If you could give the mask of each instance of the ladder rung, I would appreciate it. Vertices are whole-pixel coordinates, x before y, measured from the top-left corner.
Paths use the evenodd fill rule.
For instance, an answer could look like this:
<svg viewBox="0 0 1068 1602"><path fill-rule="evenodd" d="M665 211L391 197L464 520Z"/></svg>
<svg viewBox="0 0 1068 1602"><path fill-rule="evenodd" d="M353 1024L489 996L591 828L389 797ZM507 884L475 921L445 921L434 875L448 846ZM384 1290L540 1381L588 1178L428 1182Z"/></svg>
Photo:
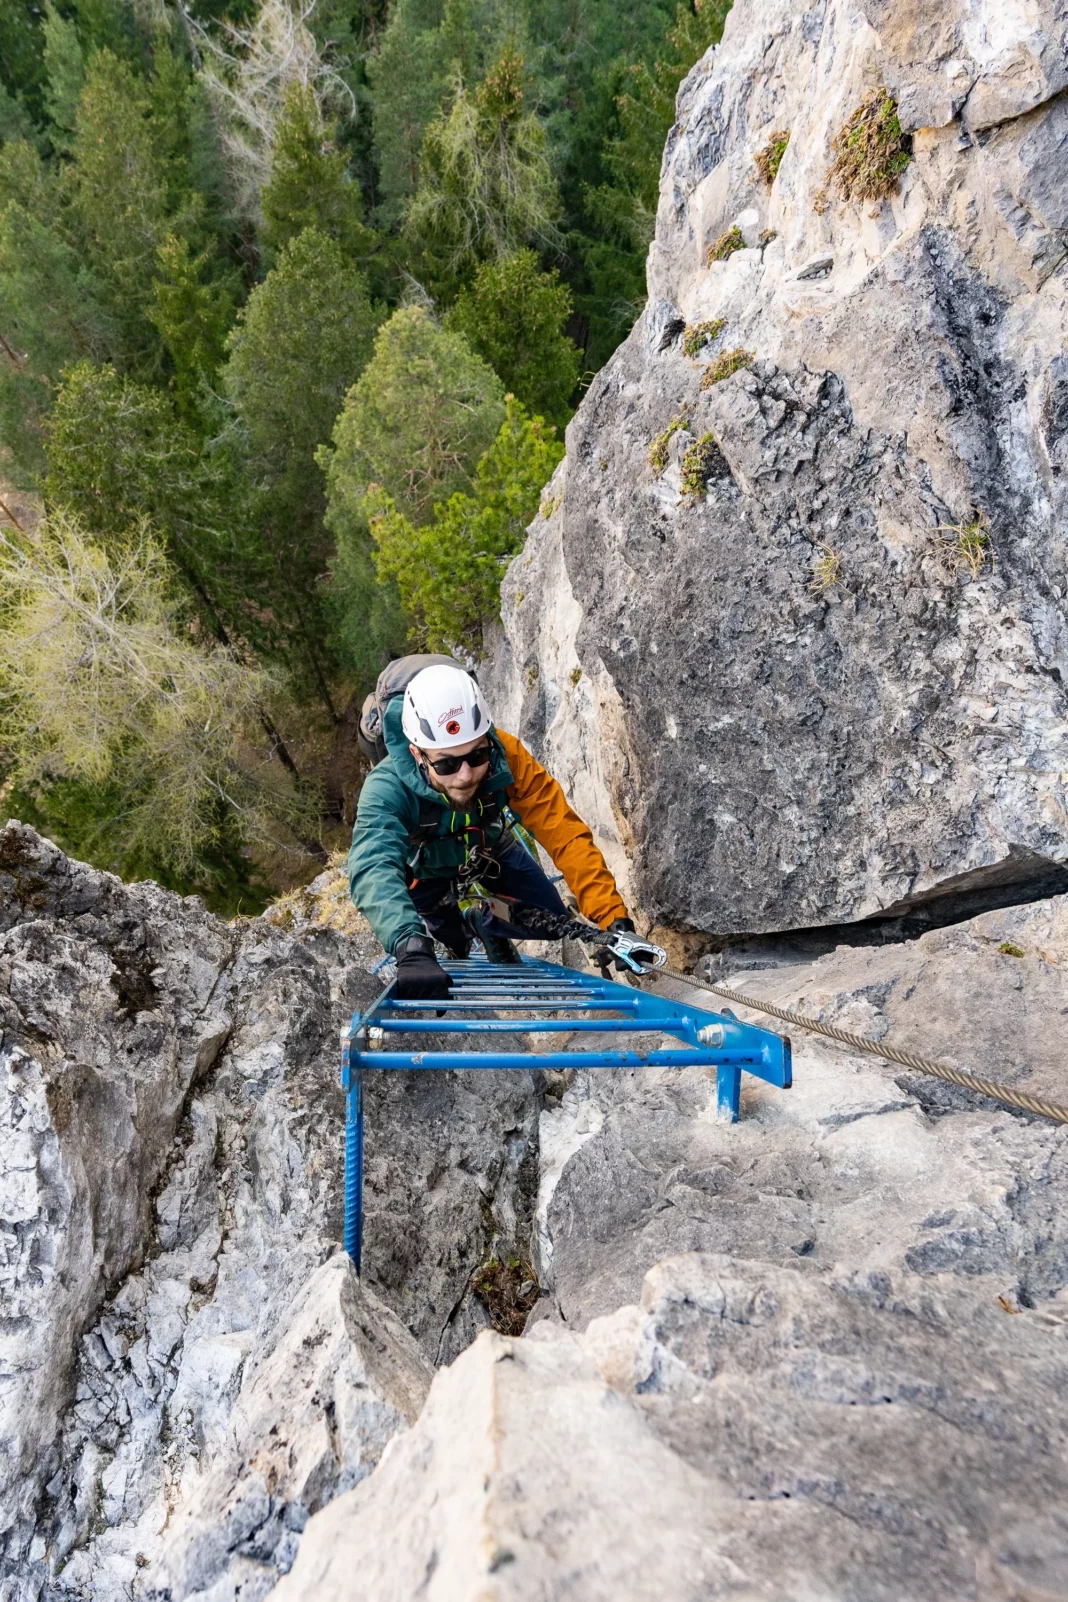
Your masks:
<svg viewBox="0 0 1068 1602"><path fill-rule="evenodd" d="M662 1033L685 1034L695 1033L695 1024L689 1018L656 1020L628 1019L480 1019L474 1020L400 1019L387 1016L381 1016L378 1026L386 1033L434 1033L467 1034L531 1032L586 1033Z"/></svg>
<svg viewBox="0 0 1068 1602"><path fill-rule="evenodd" d="M402 1011L424 1010L428 1008L445 1009L452 1011L486 1010L498 1011L508 1009L538 1007L558 1010L565 1009L576 1011L638 1011L638 1003L632 1003L584 998L578 1001L572 999L558 1000L549 999L525 1000L497 999L490 1004L482 1000L471 1001L451 998L431 1003L421 1000L391 1002L390 1011Z"/></svg>

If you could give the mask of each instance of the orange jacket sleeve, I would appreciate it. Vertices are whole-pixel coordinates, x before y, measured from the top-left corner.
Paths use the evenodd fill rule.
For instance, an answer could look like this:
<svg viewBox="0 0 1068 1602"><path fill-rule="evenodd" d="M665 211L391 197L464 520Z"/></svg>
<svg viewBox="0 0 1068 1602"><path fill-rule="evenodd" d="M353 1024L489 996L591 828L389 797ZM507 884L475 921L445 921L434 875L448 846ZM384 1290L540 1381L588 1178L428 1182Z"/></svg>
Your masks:
<svg viewBox="0 0 1068 1602"><path fill-rule="evenodd" d="M586 824L571 809L561 788L517 738L497 728L496 733L504 749L514 782L506 792L509 804L558 867L576 897L582 915L604 929L615 919L629 916L612 875Z"/></svg>

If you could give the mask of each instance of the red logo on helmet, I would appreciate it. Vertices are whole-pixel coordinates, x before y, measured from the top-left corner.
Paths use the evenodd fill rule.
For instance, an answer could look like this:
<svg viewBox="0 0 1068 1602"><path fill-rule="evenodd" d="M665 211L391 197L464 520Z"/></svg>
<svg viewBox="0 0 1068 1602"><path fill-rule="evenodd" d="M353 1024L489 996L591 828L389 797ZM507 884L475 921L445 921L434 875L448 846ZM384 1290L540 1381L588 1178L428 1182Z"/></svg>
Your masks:
<svg viewBox="0 0 1068 1602"><path fill-rule="evenodd" d="M454 736L460 732L460 723L454 719L446 723L446 731L449 735Z"/></svg>

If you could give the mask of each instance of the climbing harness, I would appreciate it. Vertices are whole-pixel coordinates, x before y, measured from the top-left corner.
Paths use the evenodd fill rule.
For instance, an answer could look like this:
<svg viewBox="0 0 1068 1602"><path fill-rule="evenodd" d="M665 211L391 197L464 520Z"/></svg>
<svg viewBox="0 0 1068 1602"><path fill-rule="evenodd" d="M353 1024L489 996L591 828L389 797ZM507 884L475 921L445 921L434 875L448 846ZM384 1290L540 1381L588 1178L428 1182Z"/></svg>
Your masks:
<svg viewBox="0 0 1068 1602"><path fill-rule="evenodd" d="M923 1074L936 1077L990 1098L1055 1121L1068 1123L1068 1107L1033 1096L1014 1088L892 1046L884 1041L875 1041L829 1025L803 1014L777 1006L726 986L704 981L667 966L660 966L655 978L668 978L708 992L821 1036L859 1052L903 1065Z"/></svg>
<svg viewBox="0 0 1068 1602"><path fill-rule="evenodd" d="M478 956L441 964L454 980L448 1000L397 1000L392 982L364 1014L356 1014L342 1036L342 1085L346 1095L345 1198L345 1248L359 1271L361 1262L364 1143L364 1079L369 1070L410 1069L419 1070L679 1067L702 1066L715 1069L718 1114L733 1123L738 1117L742 1071L784 1090L791 1085L791 1042L769 1030L552 963L521 958L514 964L496 964ZM566 1051L467 1050L471 1036L542 1036L556 1034L579 1037ZM632 1037L651 1033L676 1037L679 1046L646 1049ZM426 1036L442 1036L440 1049L425 1049ZM629 1047L611 1040L630 1036Z"/></svg>

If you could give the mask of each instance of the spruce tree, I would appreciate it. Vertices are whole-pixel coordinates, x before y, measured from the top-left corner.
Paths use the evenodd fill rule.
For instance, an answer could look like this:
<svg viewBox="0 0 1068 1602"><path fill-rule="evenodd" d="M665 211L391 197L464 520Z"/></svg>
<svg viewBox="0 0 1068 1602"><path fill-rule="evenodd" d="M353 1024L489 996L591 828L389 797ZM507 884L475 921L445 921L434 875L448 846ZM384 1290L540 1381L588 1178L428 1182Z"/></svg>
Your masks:
<svg viewBox="0 0 1068 1602"><path fill-rule="evenodd" d="M346 392L366 367L381 314L371 300L365 276L348 261L338 243L314 229L306 229L282 250L277 265L251 296L232 333L222 384L238 414L245 438L249 473L257 486L257 528L271 573L271 609L287 630L287 656L298 694L316 694L332 716L337 712L330 686L334 667L326 636L320 581L326 573L333 544L324 527L324 481L314 453L328 439Z"/></svg>
<svg viewBox="0 0 1068 1602"><path fill-rule="evenodd" d="M269 180L262 191L263 241L275 253L308 227L337 242L345 253L354 256L367 253L373 237L362 227L360 191L348 176L345 159L335 146L332 127L324 122L313 88L298 83L290 87L275 133Z"/></svg>
<svg viewBox="0 0 1068 1602"><path fill-rule="evenodd" d="M501 261L480 265L472 285L461 291L445 322L462 334L474 350L490 364L506 386L529 411L562 425L571 417L570 403L581 371L581 353L564 332L571 310L571 294L556 272L540 273L534 252L525 250Z"/></svg>
<svg viewBox="0 0 1068 1602"><path fill-rule="evenodd" d="M157 270L157 250L171 227L168 212L168 175L156 144L151 102L144 83L127 63L106 50L91 58L76 115L72 185L86 253L94 270L100 293L119 334L117 358L142 376L157 376L161 370L162 349L147 313L153 299L152 282Z"/></svg>
<svg viewBox="0 0 1068 1602"><path fill-rule="evenodd" d="M32 487L45 465L41 427L52 405L56 382L66 366L84 356L101 357L109 342L112 324L94 292L94 279L56 229L39 220L17 201L10 201L0 214L0 441L10 452L6 471L23 487Z"/></svg>
<svg viewBox="0 0 1068 1602"><path fill-rule="evenodd" d="M264 650L273 640L256 615L269 603L262 561L248 535L248 509L232 459L226 451L206 452L198 433L178 416L171 396L117 372L113 367L80 362L68 370L45 428L47 467L41 486L47 505L64 508L105 549L125 539L131 526L145 525L162 546L186 588L187 606L198 614L204 631L224 644L247 638Z"/></svg>
<svg viewBox="0 0 1068 1602"><path fill-rule="evenodd" d="M492 445L478 463L469 491L456 493L435 506L433 520L421 527L415 527L383 489L371 490L366 512L375 546L374 561L379 577L395 579L402 602L413 623L413 638L429 650L460 650L478 655L482 649L484 625L498 616L500 586L505 566L522 548L528 525L537 513L541 493L565 450L543 418L530 418L515 397L508 397L505 421Z"/></svg>
<svg viewBox="0 0 1068 1602"><path fill-rule="evenodd" d="M388 24L366 66L371 87L375 155L377 159L379 202L376 218L380 226L394 226L419 184L420 154L427 127L439 112L448 88L449 63L440 38L441 6L438 0L400 0L390 8Z"/></svg>
<svg viewBox="0 0 1068 1602"><path fill-rule="evenodd" d="M328 525L338 530L360 521L368 483L375 482L396 499L410 519L418 525L430 519L434 502L468 486L477 464L504 422L504 389L499 378L458 333L440 328L423 307L406 307L395 312L376 337L372 362L348 395L333 432L333 447L320 450L319 459L326 471L329 501Z"/></svg>
<svg viewBox="0 0 1068 1602"><path fill-rule="evenodd" d="M417 276L443 298L450 301L483 261L498 261L527 246L554 248L563 243L557 227L561 207L549 161L546 131L538 116L525 106L523 60L514 49L506 48L473 95L458 81L450 108L431 123L425 135L420 158L420 184L407 209L403 232Z"/></svg>
<svg viewBox="0 0 1068 1602"><path fill-rule="evenodd" d="M157 247L157 273L152 282L153 301L147 312L173 365L173 385L180 410L193 421L199 417L225 356L226 336L233 322L238 288L236 273L220 270L209 248L195 257L187 239L168 233ZM208 276L214 266L214 278Z"/></svg>
<svg viewBox="0 0 1068 1602"><path fill-rule="evenodd" d="M337 541L326 598L341 659L364 680L373 678L385 657L402 649L408 627L421 620L406 618L391 569L375 570L368 509L381 510L382 495L407 526L420 527L434 518L434 503L467 489L505 419L503 388L498 377L458 333L441 329L423 307L399 309L377 335L373 360L347 397L333 433L333 447L319 451L328 484L327 524Z"/></svg>

